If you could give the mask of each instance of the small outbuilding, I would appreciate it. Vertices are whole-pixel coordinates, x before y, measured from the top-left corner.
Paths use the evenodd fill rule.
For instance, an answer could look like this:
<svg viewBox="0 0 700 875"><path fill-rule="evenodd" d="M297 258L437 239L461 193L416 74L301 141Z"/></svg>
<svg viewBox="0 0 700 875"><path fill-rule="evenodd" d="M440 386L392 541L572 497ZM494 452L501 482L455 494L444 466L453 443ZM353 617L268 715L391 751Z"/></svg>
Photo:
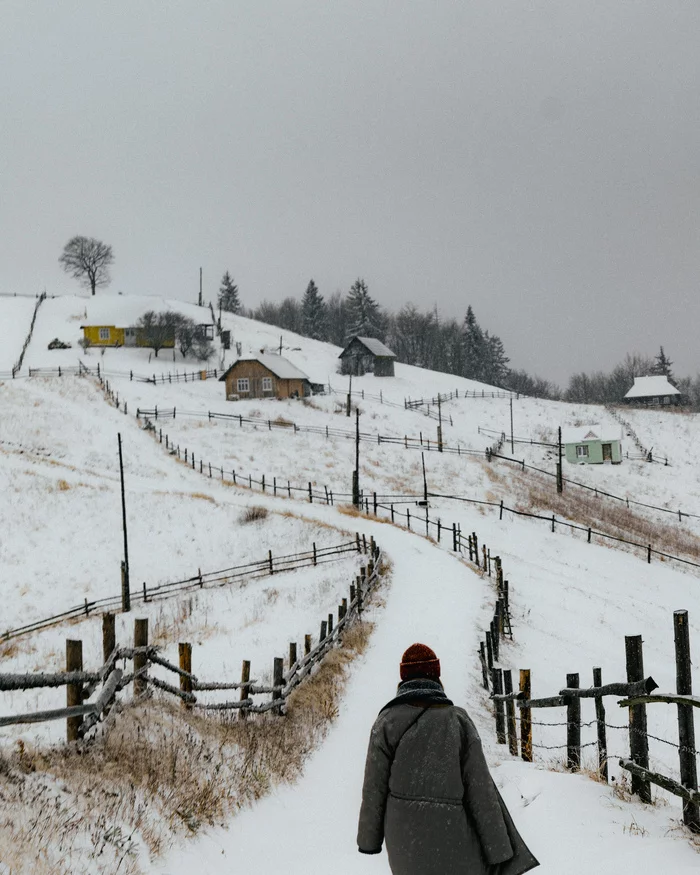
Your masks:
<svg viewBox="0 0 700 875"><path fill-rule="evenodd" d="M671 384L666 376L662 375L653 376L635 377L633 386L624 397L624 401L629 404L650 405L654 406L677 405L681 404L681 392Z"/></svg>
<svg viewBox="0 0 700 875"><path fill-rule="evenodd" d="M396 355L380 341L374 338L354 336L340 355L341 365L341 374L361 376L367 373L372 373L377 377L394 377L394 362Z"/></svg>
<svg viewBox="0 0 700 875"><path fill-rule="evenodd" d="M607 462L618 465L622 460L622 444L620 431L608 428L604 429L597 425L591 425L580 427L562 429L562 441L567 462L574 464L600 464Z"/></svg>
<svg viewBox="0 0 700 875"><path fill-rule="evenodd" d="M225 382L227 400L275 398L281 399L307 396L311 394L311 384L309 378L293 364L281 356L262 353L256 356L240 358L218 379Z"/></svg>

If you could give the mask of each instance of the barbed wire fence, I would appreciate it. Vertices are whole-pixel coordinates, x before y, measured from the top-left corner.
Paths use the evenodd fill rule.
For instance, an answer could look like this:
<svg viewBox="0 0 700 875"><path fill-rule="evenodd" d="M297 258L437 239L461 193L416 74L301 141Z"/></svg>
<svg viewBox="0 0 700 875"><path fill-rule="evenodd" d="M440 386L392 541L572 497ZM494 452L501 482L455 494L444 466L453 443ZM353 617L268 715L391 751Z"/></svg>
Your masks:
<svg viewBox="0 0 700 875"><path fill-rule="evenodd" d="M693 709L700 706L700 697L692 696L692 685L688 612L682 609L673 614L676 663L676 693L657 693L658 686L652 676L644 677L642 636L625 636L626 678L624 682L603 684L601 667L593 668L593 687L581 688L579 673L566 674L566 686L555 695L543 698L532 698L532 677L529 669L519 670L519 690L513 690L512 670L498 667L498 649L487 651L487 641L482 642L478 654L482 669L483 685L492 702L497 744L507 744L511 754L533 763L535 750L566 752L566 767L575 772L582 768L582 749L597 748L597 778L606 784L609 779L608 761L617 759L620 767L631 775L631 792L647 803L652 802L651 785L655 785L683 799L683 821L693 832L700 833L700 796L698 792L697 759ZM677 706L678 742L649 732L647 725L647 705L672 704ZM676 751L679 759L677 770L681 781L650 767L649 740ZM533 727L560 727L566 731L566 743L550 744L533 740ZM616 704L628 712L628 721L625 725L607 721L604 699L608 696L621 697ZM609 753L607 729L627 733L629 753ZM532 712L543 708L566 708L566 719L561 721L533 721ZM581 702L585 699L594 699L596 719L585 722L581 721ZM582 743L581 730L596 728L596 739ZM659 762L668 771L676 771L667 763Z"/></svg>

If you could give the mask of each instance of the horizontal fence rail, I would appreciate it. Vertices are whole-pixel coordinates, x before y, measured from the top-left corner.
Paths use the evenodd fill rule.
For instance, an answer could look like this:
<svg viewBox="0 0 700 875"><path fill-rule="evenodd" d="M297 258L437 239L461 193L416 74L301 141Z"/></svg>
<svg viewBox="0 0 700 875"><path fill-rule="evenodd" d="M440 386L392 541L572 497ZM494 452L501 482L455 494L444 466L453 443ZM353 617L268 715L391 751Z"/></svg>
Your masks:
<svg viewBox="0 0 700 875"><path fill-rule="evenodd" d="M175 665L162 656L159 648L148 644L148 619L135 619L133 648L116 648L114 614L103 614L103 643L104 665L96 671L86 673L82 668L82 641L68 641L66 648L66 672L50 674L0 674L0 692L66 686L68 707L0 717L0 727L45 722L63 719L67 720L67 740L73 741L86 735L106 715L118 692L133 684L133 698L143 698L151 688L179 699L185 707L201 709L205 712L239 711L241 716L270 712L283 716L290 695L321 663L328 652L342 641L344 630L361 619L373 591L381 581L384 568L382 553L374 540L357 537L352 547L359 545L367 560L350 584L348 597L343 599L336 612L330 613L321 622L315 645L313 635L305 635L302 654L298 654L297 643L290 643L286 672L282 656L273 659L272 684L262 684L250 677L250 661L244 661L240 681L225 679L210 681L201 680L192 670L192 644L179 644L180 665ZM235 700L220 702L201 701L198 692L237 691L240 696ZM152 673L157 668L175 675L177 686ZM258 702L252 697L261 695L271 696L267 702ZM126 663L130 659L134 670L126 674ZM85 702L101 686L94 702ZM119 660L124 660L124 669L116 668Z"/></svg>
<svg viewBox="0 0 700 875"><path fill-rule="evenodd" d="M252 579L301 568L319 565L351 553L359 553L362 548L362 539L357 535L354 540L333 546L316 548L296 554L274 556L270 550L266 558L252 562L211 572L199 572L189 577L154 585L129 589L129 603L149 603L181 593L227 585L242 579ZM123 590L119 595L90 600L86 598L84 602L50 617L44 618L4 632L0 636L0 642L10 640L66 621L78 619L102 612L124 607L125 594Z"/></svg>
<svg viewBox="0 0 700 875"><path fill-rule="evenodd" d="M651 783L683 799L683 821L693 832L700 833L700 795L698 791L697 758L700 754L696 748L693 710L700 706L700 696L692 695L692 684L688 611L682 610L673 614L676 667L676 693L656 692L658 686L652 677L644 676L642 636L626 636L625 641L626 682L602 684L602 669L593 668L593 687L581 688L578 673L566 674L567 683L556 695L534 699L531 694L532 675L528 669L520 670L520 684L518 692L513 692L511 670L497 668L493 663L498 661L497 649L489 664L489 672L484 667L484 644L480 649L484 687L490 694L494 714L497 743L508 745L511 754L518 756L518 739L522 760L533 762L533 748L548 751L566 751L566 764L571 771L578 771L582 766L581 750L595 746L597 752L599 780L608 783L608 761L617 758L619 766L631 775L631 790L644 802L652 802ZM646 710L648 705L671 705L676 707L678 724L678 742L648 732ZM650 768L649 740L659 743L678 752L680 781ZM566 743L549 745L533 742L533 726L560 727L566 730ZM629 755L610 754L607 737L607 729L626 731L629 738ZM628 712L627 724L611 723L607 721L604 697L619 696L617 705ZM543 709L566 709L566 720L540 722L533 720L532 712ZM584 723L581 717L581 701L594 699L595 719ZM581 729L595 727L595 740L582 744Z"/></svg>

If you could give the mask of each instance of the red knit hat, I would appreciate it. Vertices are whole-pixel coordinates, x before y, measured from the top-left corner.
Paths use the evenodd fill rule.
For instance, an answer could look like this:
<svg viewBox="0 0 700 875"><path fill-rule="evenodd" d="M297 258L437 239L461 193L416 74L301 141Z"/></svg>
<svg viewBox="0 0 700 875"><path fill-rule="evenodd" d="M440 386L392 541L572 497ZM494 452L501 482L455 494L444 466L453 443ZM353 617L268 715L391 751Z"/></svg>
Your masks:
<svg viewBox="0 0 700 875"><path fill-rule="evenodd" d="M400 666L400 676L402 681L420 677L438 680L440 676L440 663L434 651L429 647L420 643L414 643L403 654Z"/></svg>

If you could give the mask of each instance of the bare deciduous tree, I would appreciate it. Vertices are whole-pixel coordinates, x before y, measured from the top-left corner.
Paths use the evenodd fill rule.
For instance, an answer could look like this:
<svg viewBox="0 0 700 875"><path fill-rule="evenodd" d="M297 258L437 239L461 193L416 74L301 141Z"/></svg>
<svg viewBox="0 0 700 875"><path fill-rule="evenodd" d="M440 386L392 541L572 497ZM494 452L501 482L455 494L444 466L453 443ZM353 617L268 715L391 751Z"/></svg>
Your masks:
<svg viewBox="0 0 700 875"><path fill-rule="evenodd" d="M96 292L96 288L106 286L110 281L108 268L113 263L113 252L110 246L96 239L82 236L75 236L68 241L58 261L65 271L73 277L79 279L82 285L90 290L93 296Z"/></svg>

